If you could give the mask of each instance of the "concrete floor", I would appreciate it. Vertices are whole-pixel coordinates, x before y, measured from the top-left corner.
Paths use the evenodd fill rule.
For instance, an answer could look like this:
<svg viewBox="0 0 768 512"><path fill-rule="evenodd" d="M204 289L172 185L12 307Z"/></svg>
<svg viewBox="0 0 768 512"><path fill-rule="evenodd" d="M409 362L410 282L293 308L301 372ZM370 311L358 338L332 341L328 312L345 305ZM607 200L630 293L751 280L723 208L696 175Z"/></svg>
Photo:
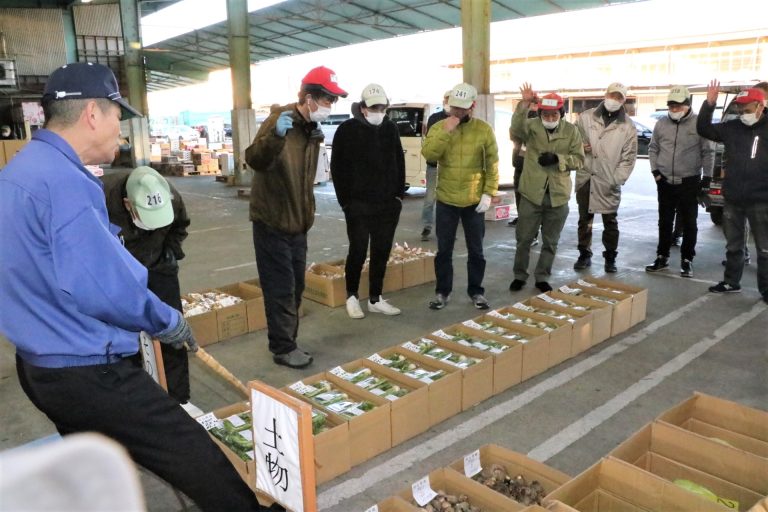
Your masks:
<svg viewBox="0 0 768 512"><path fill-rule="evenodd" d="M655 258L657 205L647 160L640 160L624 192L619 218L621 237L616 279L649 288L647 321L538 376L490 399L318 488L320 510L361 511L432 471L488 443L496 443L538 459L571 475L578 474L667 408L700 391L768 410L767 344L768 308L758 299L755 264L744 269L743 293L720 297L707 293L707 287L722 278L723 235L702 210L699 220L699 240L694 279L680 279L675 248L669 272L648 275L642 268ZM277 387L478 314L462 294L466 284L466 253L461 235L454 254L456 273L454 299L444 311L434 312L425 307L434 290L431 284L396 292L386 297L405 312L398 318L371 317L350 321L343 308L331 309L307 300L300 331L300 344L315 354L315 364L300 372L272 364L264 330L210 346L208 351L241 380L259 379ZM182 291L193 291L257 277L246 200L236 198L236 191L207 177L171 178L183 195L192 221L181 269ZM0 450L15 447L55 433L51 423L28 402L17 382L10 343L0 337L0 401L4 406L0 422ZM514 231L503 222L487 223L485 243L487 296L494 307L506 305L535 294L531 284L516 294L508 291L515 248ZM316 187L317 215L315 227L310 231L308 261L318 262L346 256L346 234L342 215L330 184ZM192 401L206 411L236 402L242 397L196 360L192 361ZM562 237L551 284L566 284L579 276L571 267L576 258L576 206L574 200ZM436 248L435 242L420 243L422 190L416 188L406 200L395 241ZM144 472L142 478L150 511L175 511L183 508L168 486ZM601 256L597 256L588 274L603 277ZM595 220L595 254L600 254L601 221Z"/></svg>

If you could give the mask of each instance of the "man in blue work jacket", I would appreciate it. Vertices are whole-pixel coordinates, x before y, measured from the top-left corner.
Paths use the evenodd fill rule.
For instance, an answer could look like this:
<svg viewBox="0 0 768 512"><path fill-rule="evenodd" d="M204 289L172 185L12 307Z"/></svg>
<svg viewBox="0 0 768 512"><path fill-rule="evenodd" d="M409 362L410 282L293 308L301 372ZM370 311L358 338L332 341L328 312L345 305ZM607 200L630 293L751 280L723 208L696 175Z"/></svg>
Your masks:
<svg viewBox="0 0 768 512"><path fill-rule="evenodd" d="M109 68L91 62L64 65L49 76L42 100L46 124L0 173L0 269L0 330L16 348L16 367L21 386L34 405L48 416L62 435L86 431L100 432L122 444L134 460L188 495L204 511L239 510L261 510L257 500L204 430L144 372L126 359L138 351L138 332L144 330L167 344L197 350L197 344L183 315L147 289L147 270L124 249L109 222L101 183L83 166L111 162L119 142L120 118L140 115L121 96L114 76ZM153 197L147 197L147 207L157 206Z"/></svg>

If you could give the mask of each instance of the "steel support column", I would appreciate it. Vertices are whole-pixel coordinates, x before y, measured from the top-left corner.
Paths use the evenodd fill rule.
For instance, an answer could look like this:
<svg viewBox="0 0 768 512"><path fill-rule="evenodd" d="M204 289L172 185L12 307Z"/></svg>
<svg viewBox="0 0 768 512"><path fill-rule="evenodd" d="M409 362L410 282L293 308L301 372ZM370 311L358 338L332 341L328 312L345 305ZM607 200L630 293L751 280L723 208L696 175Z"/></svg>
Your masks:
<svg viewBox="0 0 768 512"><path fill-rule="evenodd" d="M247 185L250 181L252 171L247 168L244 158L244 152L255 135L255 112L252 108L250 64L249 23L247 0L227 0L228 36L233 99L232 122L232 130L235 167L234 172L234 182L236 186Z"/></svg>
<svg viewBox="0 0 768 512"><path fill-rule="evenodd" d="M148 165L150 160L147 95L145 68L143 60L140 30L138 0L120 0L120 12L124 46L124 57L125 79L128 89L128 102L145 116L129 120L129 138L131 145L131 157L133 166Z"/></svg>
<svg viewBox="0 0 768 512"><path fill-rule="evenodd" d="M462 43L463 47L463 81L477 87L478 95L474 116L484 120L493 126L494 120L494 99L490 94L490 34L491 4L490 0L461 0Z"/></svg>

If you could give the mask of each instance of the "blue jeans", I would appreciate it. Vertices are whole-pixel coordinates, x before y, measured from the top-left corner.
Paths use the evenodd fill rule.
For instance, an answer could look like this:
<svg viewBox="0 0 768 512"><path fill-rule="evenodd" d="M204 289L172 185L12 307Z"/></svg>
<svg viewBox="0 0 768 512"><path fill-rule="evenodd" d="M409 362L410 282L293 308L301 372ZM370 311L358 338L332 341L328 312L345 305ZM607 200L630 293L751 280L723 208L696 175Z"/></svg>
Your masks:
<svg viewBox="0 0 768 512"><path fill-rule="evenodd" d="M423 227L431 229L433 225L434 216L436 188L438 176L437 175L437 167L428 165L426 171L426 190L422 212L422 221Z"/></svg>
<svg viewBox="0 0 768 512"><path fill-rule="evenodd" d="M745 230L746 222L748 221L755 241L757 260L757 285L759 293L763 296L768 295L768 203L764 202L741 206L731 203L726 200L724 205L723 220L723 227L726 239L726 262L723 281L734 286L740 284L744 266Z"/></svg>
<svg viewBox="0 0 768 512"><path fill-rule="evenodd" d="M452 292L453 272L452 256L459 220L461 222L465 236L465 241L468 252L467 270L468 274L468 281L467 292L470 297L477 294L484 294L484 289L482 285L486 263L483 253L483 240L485 228L484 214L475 212L476 205L464 207L453 206L437 201L436 206L436 232L438 244L438 250L435 258L436 292L447 296Z"/></svg>

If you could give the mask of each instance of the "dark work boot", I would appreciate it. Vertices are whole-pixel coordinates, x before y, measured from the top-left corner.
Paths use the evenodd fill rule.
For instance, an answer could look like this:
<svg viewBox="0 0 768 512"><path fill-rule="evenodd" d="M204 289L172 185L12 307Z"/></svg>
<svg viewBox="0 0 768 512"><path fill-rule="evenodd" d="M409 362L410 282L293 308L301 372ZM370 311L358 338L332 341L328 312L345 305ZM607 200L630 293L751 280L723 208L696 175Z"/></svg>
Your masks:
<svg viewBox="0 0 768 512"><path fill-rule="evenodd" d="M591 266L591 253L584 251L580 251L580 256L574 264L573 268L576 270L580 270L585 269Z"/></svg>
<svg viewBox="0 0 768 512"><path fill-rule="evenodd" d="M617 253L616 251L607 251L607 250L603 252L603 256L605 259L605 272L610 273L616 273L617 271L616 261Z"/></svg>
<svg viewBox="0 0 768 512"><path fill-rule="evenodd" d="M657 272L661 270L665 269L669 267L668 258L657 254L657 257L652 264L646 266L645 269L646 272Z"/></svg>

